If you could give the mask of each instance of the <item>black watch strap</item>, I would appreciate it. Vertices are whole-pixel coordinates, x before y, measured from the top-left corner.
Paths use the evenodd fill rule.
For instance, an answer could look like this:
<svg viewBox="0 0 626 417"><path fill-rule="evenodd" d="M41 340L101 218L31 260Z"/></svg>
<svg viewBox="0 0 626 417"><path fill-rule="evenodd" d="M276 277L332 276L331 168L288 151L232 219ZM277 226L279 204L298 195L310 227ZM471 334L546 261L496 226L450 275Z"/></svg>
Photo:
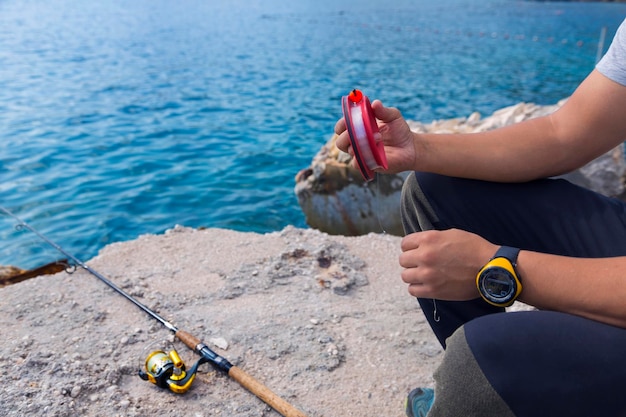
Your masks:
<svg viewBox="0 0 626 417"><path fill-rule="evenodd" d="M508 259L514 267L516 266L518 254L519 254L520 250L521 249L517 248L506 246L501 246L496 253L492 259L498 258L499 257L503 257Z"/></svg>

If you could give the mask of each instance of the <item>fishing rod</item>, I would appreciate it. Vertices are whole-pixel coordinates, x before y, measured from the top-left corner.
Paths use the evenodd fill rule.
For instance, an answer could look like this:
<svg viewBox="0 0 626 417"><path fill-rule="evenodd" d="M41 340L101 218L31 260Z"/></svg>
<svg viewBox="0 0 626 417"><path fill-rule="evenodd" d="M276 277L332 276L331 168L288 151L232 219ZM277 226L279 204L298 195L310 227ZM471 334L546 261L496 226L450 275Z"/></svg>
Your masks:
<svg viewBox="0 0 626 417"><path fill-rule="evenodd" d="M146 372L139 372L142 379L148 380L158 386L169 389L177 393L184 393L189 387L195 376L197 368L200 364L207 362L233 379L283 416L288 417L306 417L306 415L273 392L260 382L212 350L198 338L188 332L179 329L171 323L127 293L111 281L48 238L23 220L1 205L0 210L18 222L16 229L25 228L66 256L73 262L104 283L174 333L176 337L201 357L195 365L187 371L176 351L172 351L167 354L161 351L154 352L146 359Z"/></svg>

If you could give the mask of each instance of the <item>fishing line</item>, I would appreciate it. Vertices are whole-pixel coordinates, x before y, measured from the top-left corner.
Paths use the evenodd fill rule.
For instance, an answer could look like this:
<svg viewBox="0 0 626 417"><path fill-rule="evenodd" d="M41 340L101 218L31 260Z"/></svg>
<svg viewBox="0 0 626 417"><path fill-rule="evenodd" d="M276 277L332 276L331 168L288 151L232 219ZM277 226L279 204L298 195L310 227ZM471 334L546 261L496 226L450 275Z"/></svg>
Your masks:
<svg viewBox="0 0 626 417"><path fill-rule="evenodd" d="M176 337L188 347L201 356L200 360L187 371L185 367L177 353L173 350L168 353L160 351L153 352L146 361L146 372L139 375L144 379L148 380L160 387L167 388L176 393L184 393L189 387L195 376L197 368L200 364L207 362L233 379L268 405L285 417L306 417L306 415L271 391L264 385L217 353L212 350L198 338L187 332L178 328L127 293L104 276L90 267L44 235L7 209L0 205L0 210L18 222L16 228L29 230L83 269L97 278L174 333Z"/></svg>
<svg viewBox="0 0 626 417"><path fill-rule="evenodd" d="M379 132L378 126L369 100L361 91L355 89L347 96L342 97L342 108L350 141L359 170L366 182L375 181L374 187L377 191L374 191L376 203L375 212L381 230L386 234L380 215L381 209L381 184L380 175L372 170L382 168L387 169L388 165L382 141L376 141L376 137ZM441 318L438 312L436 302L433 298L433 320L438 323Z"/></svg>
<svg viewBox="0 0 626 417"><path fill-rule="evenodd" d="M380 228L383 234L388 234L384 227L381 218L382 205L381 178L381 174L377 173L376 172L374 181L376 190L375 193L375 208L374 208L378 222Z"/></svg>

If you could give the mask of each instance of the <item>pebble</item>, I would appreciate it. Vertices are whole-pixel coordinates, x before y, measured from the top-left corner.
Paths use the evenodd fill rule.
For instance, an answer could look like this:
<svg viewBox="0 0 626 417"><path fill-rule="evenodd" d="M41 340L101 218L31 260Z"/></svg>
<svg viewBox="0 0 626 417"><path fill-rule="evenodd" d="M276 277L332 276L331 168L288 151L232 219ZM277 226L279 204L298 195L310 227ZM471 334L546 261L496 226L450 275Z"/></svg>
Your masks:
<svg viewBox="0 0 626 417"><path fill-rule="evenodd" d="M25 335L22 339L20 344L19 345L20 348L23 349L30 347L33 343L34 341L34 339L30 338L30 335Z"/></svg>
<svg viewBox="0 0 626 417"><path fill-rule="evenodd" d="M227 350L229 346L228 342L223 338L219 337L217 338L213 338L209 339L210 344L211 343L215 346L223 350Z"/></svg>
<svg viewBox="0 0 626 417"><path fill-rule="evenodd" d="M80 394L82 390L81 386L77 385L71 389L70 395L72 398L76 398Z"/></svg>
<svg viewBox="0 0 626 417"><path fill-rule="evenodd" d="M45 359L47 359L53 356L54 354L55 353L49 350L44 350L39 353L40 358Z"/></svg>

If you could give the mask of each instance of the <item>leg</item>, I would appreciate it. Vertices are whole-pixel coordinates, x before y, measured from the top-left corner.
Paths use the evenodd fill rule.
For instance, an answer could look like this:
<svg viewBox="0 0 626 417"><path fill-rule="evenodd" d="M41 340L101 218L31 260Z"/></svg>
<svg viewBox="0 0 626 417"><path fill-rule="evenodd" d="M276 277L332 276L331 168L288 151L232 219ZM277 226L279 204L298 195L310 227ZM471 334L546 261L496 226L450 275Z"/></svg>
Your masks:
<svg viewBox="0 0 626 417"><path fill-rule="evenodd" d="M478 364L466 340L464 328L460 327L448 340L448 347L445 352L443 360L434 375L437 389L434 402L427 417L461 416L466 417L515 417L510 408L493 388Z"/></svg>
<svg viewBox="0 0 626 417"><path fill-rule="evenodd" d="M402 219L406 234L422 230L457 228L476 233L496 244L513 246L529 250L579 257L606 257L626 254L626 205L618 200L608 198L563 180L542 180L519 184L508 184L453 178L427 173L417 173L408 177L403 190L402 205ZM461 325L475 318L503 311L478 299L465 302L447 302L419 299L420 304L436 335L444 347L446 339Z"/></svg>
<svg viewBox="0 0 626 417"><path fill-rule="evenodd" d="M447 177L428 173L416 173L408 177L403 190L402 217L405 232L409 233L420 230L458 228L476 233L497 244L515 246L524 249L570 256L589 257L605 257L626 255L626 204L622 201L604 196L561 179L547 179L518 184L496 183Z"/></svg>
<svg viewBox="0 0 626 417"><path fill-rule="evenodd" d="M626 346L626 330L568 314L544 311L534 311L489 315L469 322L449 339L443 362L435 375L437 391L429 417L456 415L483 417L540 417L563 416L573 417L600 416L626 416L626 399L623 395L623 385L626 380L626 368L620 366Z"/></svg>

